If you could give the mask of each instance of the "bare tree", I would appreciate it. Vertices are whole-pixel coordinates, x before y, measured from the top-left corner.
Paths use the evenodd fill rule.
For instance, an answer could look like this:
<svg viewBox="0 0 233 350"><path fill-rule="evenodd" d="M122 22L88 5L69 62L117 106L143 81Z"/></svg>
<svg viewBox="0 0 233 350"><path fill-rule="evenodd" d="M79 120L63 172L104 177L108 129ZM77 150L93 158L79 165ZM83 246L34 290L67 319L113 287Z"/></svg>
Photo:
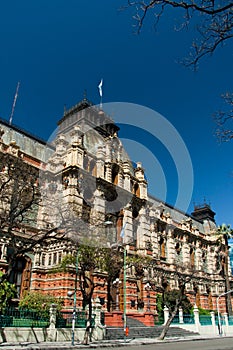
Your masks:
<svg viewBox="0 0 233 350"><path fill-rule="evenodd" d="M233 120L233 107L232 109L233 103L233 94L229 92L221 96L224 99L225 105L228 108L219 111L214 114L214 118L217 126L215 134L220 142L230 141L233 137L233 129L232 131L233 125L232 126Z"/></svg>
<svg viewBox="0 0 233 350"><path fill-rule="evenodd" d="M184 29L191 29L195 35L195 39L193 40L189 54L182 61L183 65L196 69L201 59L206 56L214 54L217 48L221 47L233 37L233 1L227 0L223 1L219 0L128 0L126 7L132 7L134 10L134 16L136 32L140 33L146 20L150 15L154 16L154 25L156 29L160 19L166 15L166 10L173 9L180 17L180 24L175 26L173 30L178 31ZM226 111L220 111L214 114L217 125L216 134L220 141L230 141L233 137L233 132L230 124L233 118L233 113L232 109L233 101L233 93L227 92L222 96L228 107Z"/></svg>
<svg viewBox="0 0 233 350"><path fill-rule="evenodd" d="M26 253L33 252L36 246L46 244L51 240L64 238L64 232L62 229L62 219L57 227L45 226L38 229L37 221L37 217L41 202L41 194L38 183L39 169L24 161L15 144L11 144L7 152L0 152L0 225L1 237L3 241L4 249L2 249L3 258L7 260L7 267L5 273L1 276L0 281L5 280L9 280L16 263L17 258L25 255Z"/></svg>
<svg viewBox="0 0 233 350"><path fill-rule="evenodd" d="M135 11L134 18L136 22L136 29L139 34L147 17L152 13L155 19L154 23L156 27L161 17L164 16L167 9L172 8L180 14L182 21L180 28L188 28L191 24L191 20L197 21L197 26L194 22L197 36L198 34L198 39L193 41L191 51L189 56L184 63L189 66L196 66L201 58L209 54L213 54L217 47L233 37L233 2L229 0L224 1L204 0L186 0L182 1L178 0L147 0L143 1L139 0L128 0L128 6L134 7Z"/></svg>

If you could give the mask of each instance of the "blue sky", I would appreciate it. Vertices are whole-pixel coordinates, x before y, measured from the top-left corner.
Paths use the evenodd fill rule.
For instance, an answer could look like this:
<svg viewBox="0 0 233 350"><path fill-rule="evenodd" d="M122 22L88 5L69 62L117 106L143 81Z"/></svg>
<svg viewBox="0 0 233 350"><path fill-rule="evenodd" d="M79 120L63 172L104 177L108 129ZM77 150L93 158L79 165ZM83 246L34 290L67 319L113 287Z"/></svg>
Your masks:
<svg viewBox="0 0 233 350"><path fill-rule="evenodd" d="M104 77L103 96L104 102L128 102L142 105L160 113L176 128L188 148L192 161L194 172L194 191L189 211L192 211L193 203L200 204L206 199L216 213L217 224L225 223L233 225L232 211L233 203L233 174L232 156L233 142L219 144L214 136L214 123L212 117L214 112L222 107L221 93L233 90L232 42L228 42L223 48L219 48L213 57L202 60L198 73L194 72L177 63L188 51L191 44L193 35L192 31L174 32L172 27L179 17L177 12L168 12L155 33L150 17L140 35L134 35L133 30L132 10L120 11L120 6L125 4L126 0L78 0L24 0L20 1L10 0L0 3L0 117L8 119L10 113L17 82L21 82L13 123L45 139L52 133L63 113L65 103L68 108L77 103L83 96L84 89L87 89L87 97L94 103L99 104L98 86L100 79ZM165 150L159 143L155 143L153 152L161 164L166 178L168 190L165 200L174 205L177 189L177 179L176 170ZM155 171L150 183L150 191L157 197L160 193L159 181ZM145 159L140 159L145 164Z"/></svg>

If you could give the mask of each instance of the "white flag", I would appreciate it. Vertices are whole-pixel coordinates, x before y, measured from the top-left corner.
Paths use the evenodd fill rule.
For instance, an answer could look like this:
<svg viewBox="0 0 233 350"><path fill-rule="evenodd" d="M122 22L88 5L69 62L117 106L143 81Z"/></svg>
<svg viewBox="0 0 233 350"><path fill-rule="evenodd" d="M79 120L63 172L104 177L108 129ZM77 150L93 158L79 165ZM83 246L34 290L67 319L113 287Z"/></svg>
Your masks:
<svg viewBox="0 0 233 350"><path fill-rule="evenodd" d="M102 78L98 86L99 90L100 97L102 97L102 90L103 80Z"/></svg>

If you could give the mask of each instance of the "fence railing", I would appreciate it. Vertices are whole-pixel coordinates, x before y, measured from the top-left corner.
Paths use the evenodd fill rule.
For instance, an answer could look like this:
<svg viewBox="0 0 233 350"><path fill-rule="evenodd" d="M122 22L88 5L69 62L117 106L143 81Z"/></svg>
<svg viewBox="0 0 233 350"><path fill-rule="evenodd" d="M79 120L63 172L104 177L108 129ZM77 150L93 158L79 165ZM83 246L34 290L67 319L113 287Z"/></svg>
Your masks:
<svg viewBox="0 0 233 350"><path fill-rule="evenodd" d="M2 315L0 315L0 327L40 327L45 328L49 326L49 316L47 315L39 315L38 312L33 311L29 310L11 309L6 309Z"/></svg>
<svg viewBox="0 0 233 350"><path fill-rule="evenodd" d="M183 320L184 324L194 324L195 323L194 316L192 315L183 315Z"/></svg>
<svg viewBox="0 0 233 350"><path fill-rule="evenodd" d="M210 315L199 315L199 321L201 325L212 325L212 320Z"/></svg>
<svg viewBox="0 0 233 350"><path fill-rule="evenodd" d="M42 315L35 311L19 309L6 309L3 314L0 315L0 328L7 327L26 327L45 328L49 327L50 323L49 315L47 314ZM72 328L73 313L70 311L62 311L57 314L56 319L56 328ZM75 327L80 328L84 328L87 326L88 316L85 311L77 311L75 321ZM93 327L95 324L95 315L93 313L90 326Z"/></svg>
<svg viewBox="0 0 233 350"><path fill-rule="evenodd" d="M228 319L228 321L229 325L233 325L233 316L229 316Z"/></svg>
<svg viewBox="0 0 233 350"><path fill-rule="evenodd" d="M70 328L72 327L73 313L69 311L62 311L57 315L56 322L56 328ZM87 324L88 318L88 316L86 312L84 311L78 311L76 312L75 323L75 327L80 328L85 328ZM95 315L92 315L91 323L91 327L93 327L95 323Z"/></svg>
<svg viewBox="0 0 233 350"><path fill-rule="evenodd" d="M172 321L172 324L179 324L179 315L176 315Z"/></svg>

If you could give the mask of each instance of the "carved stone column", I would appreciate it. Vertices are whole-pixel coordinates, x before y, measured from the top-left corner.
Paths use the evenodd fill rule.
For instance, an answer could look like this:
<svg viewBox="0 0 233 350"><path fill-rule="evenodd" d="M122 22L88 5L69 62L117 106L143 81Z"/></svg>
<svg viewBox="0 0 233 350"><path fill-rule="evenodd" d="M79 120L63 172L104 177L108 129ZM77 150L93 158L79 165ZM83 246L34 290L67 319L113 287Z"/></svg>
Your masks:
<svg viewBox="0 0 233 350"><path fill-rule="evenodd" d="M175 259L175 245L173 237L173 231L171 226L169 225L168 224L167 231L167 262L169 263L173 263Z"/></svg>
<svg viewBox="0 0 233 350"><path fill-rule="evenodd" d="M96 173L97 178L99 177L104 179L104 167L105 159L104 161L105 155L105 151L103 147L99 146L97 152L97 161L96 165L97 167L97 175Z"/></svg>
<svg viewBox="0 0 233 350"><path fill-rule="evenodd" d="M128 243L132 241L133 237L132 220L132 210L131 206L128 206L124 208L124 214L123 223L123 227L125 226L124 232L123 243ZM126 227L125 225L126 223Z"/></svg>
<svg viewBox="0 0 233 350"><path fill-rule="evenodd" d="M184 241L182 249L183 261L184 265L188 264L186 265L190 264L190 248L188 242L188 238L186 235L184 238Z"/></svg>
<svg viewBox="0 0 233 350"><path fill-rule="evenodd" d="M137 244L138 248L144 248L145 250L147 242L151 242L151 238L150 225L149 217L147 214L146 208L144 207L140 209L139 216L139 225L140 229L139 231L138 240Z"/></svg>

